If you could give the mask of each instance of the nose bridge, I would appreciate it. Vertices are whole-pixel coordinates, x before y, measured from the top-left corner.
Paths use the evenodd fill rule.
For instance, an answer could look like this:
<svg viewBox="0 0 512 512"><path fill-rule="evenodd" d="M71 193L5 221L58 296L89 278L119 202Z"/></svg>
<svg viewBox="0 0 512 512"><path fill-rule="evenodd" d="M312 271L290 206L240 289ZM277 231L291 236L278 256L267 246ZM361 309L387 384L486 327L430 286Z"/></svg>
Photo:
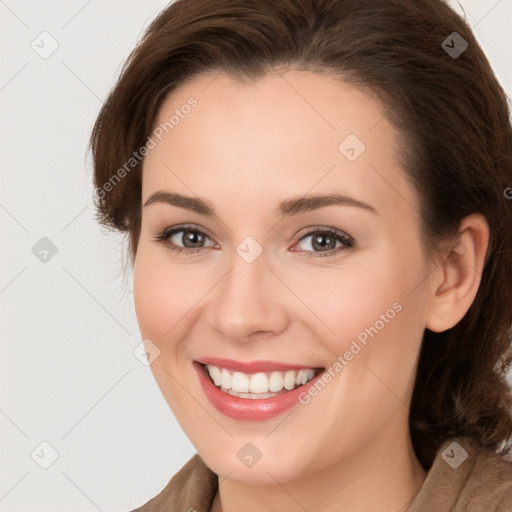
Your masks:
<svg viewBox="0 0 512 512"><path fill-rule="evenodd" d="M240 341L248 338L253 332L278 332L285 328L286 313L279 299L281 295L279 288L279 281L267 267L267 260L264 252L256 247L254 241L246 240L237 247L230 260L231 268L220 283L210 305L213 309L212 322L214 328L229 338Z"/></svg>

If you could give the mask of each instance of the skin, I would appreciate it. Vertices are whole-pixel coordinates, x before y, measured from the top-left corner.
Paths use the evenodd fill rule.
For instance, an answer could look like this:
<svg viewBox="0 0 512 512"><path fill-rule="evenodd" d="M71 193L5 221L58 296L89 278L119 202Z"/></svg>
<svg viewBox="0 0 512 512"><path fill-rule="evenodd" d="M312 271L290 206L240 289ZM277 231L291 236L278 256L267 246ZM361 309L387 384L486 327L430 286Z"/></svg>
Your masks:
<svg viewBox="0 0 512 512"><path fill-rule="evenodd" d="M193 95L199 104L144 158L142 204L156 191L164 190L207 199L218 214L210 217L175 206L157 202L143 207L141 233L133 269L135 307L142 336L158 347L161 355L150 365L163 395L203 460L219 477L219 488L212 510L217 511L391 511L406 510L427 477L414 452L408 428L408 415L423 330L445 331L462 318L476 295L488 242L488 226L482 216L470 215L461 225L461 242L448 248L436 261L427 262L421 239L418 198L399 167L398 135L373 97L328 75L290 69L243 83L217 73L200 75L172 92L161 107L155 126L165 121ZM349 348L353 340L398 301L403 308L306 406L300 404L271 420L250 422L227 418L213 407L201 389L192 361L207 356L246 360L261 359L328 368ZM280 202L293 196L341 192L372 206L378 213L348 205L335 205L281 219L274 212ZM181 254L168 250L172 243L187 248L183 230L164 243L153 240L164 228L190 224L207 234L199 253ZM322 249L312 245L316 227L337 229L355 239L354 247L333 253L342 245L341 241ZM355 133L367 148L353 163L337 149L349 133ZM235 250L250 235L264 250L250 265ZM236 453L249 441L263 454L251 469L239 461Z"/></svg>

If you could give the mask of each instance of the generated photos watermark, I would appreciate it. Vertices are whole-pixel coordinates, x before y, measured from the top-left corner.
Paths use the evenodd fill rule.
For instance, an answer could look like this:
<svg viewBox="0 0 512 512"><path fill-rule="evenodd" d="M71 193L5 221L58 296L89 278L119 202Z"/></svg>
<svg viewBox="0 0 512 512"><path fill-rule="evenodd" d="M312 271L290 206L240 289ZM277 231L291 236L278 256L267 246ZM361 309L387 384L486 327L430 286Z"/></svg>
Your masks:
<svg viewBox="0 0 512 512"><path fill-rule="evenodd" d="M104 183L101 187L96 187L93 194L100 200L104 199L107 193L112 191L118 183L132 171L146 156L150 151L156 147L158 142L162 141L163 135L169 133L198 105L198 101L192 95L180 108L176 108L168 120L158 125L147 138L146 143L137 150L133 152L126 162L113 174L109 180Z"/></svg>
<svg viewBox="0 0 512 512"><path fill-rule="evenodd" d="M338 374L368 345L369 338L373 339L390 323L403 308L402 303L396 302L384 313L381 313L379 317L372 326L367 327L363 330L353 339L349 348L345 351L343 355L338 355L334 363L322 373L321 377L312 385L298 395L298 399L299 403L306 405L310 403L312 398L318 395L334 377Z"/></svg>

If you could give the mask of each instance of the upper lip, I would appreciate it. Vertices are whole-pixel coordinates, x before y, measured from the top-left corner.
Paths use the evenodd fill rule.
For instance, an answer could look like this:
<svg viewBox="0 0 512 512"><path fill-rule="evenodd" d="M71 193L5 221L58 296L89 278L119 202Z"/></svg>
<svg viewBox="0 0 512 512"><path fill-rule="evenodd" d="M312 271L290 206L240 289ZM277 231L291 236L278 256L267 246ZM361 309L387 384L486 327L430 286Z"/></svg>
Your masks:
<svg viewBox="0 0 512 512"><path fill-rule="evenodd" d="M221 358L209 358L208 357L195 360L200 364L216 366L217 367L249 374L261 372L267 372L287 370L296 370L312 368L316 369L317 367L306 364L292 364L274 361L263 360L245 361L239 361Z"/></svg>

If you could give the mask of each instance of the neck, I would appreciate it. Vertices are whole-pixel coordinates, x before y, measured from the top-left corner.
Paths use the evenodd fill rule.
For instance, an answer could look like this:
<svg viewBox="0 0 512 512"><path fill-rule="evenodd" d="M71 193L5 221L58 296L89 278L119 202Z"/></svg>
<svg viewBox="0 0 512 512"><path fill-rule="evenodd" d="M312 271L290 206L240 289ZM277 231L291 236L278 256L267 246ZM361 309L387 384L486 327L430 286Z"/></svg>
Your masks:
<svg viewBox="0 0 512 512"><path fill-rule="evenodd" d="M368 443L349 460L344 459L313 474L309 474L297 479L271 484L255 484L219 478L219 488L212 507L211 512L235 512L241 510L252 512L264 510L271 512L302 512L306 510L314 510L318 512L360 512L370 510L378 510L382 512L405 512L408 508L421 488L427 474L419 462L414 452L408 430L402 436L398 435L395 428L394 436L380 435Z"/></svg>

